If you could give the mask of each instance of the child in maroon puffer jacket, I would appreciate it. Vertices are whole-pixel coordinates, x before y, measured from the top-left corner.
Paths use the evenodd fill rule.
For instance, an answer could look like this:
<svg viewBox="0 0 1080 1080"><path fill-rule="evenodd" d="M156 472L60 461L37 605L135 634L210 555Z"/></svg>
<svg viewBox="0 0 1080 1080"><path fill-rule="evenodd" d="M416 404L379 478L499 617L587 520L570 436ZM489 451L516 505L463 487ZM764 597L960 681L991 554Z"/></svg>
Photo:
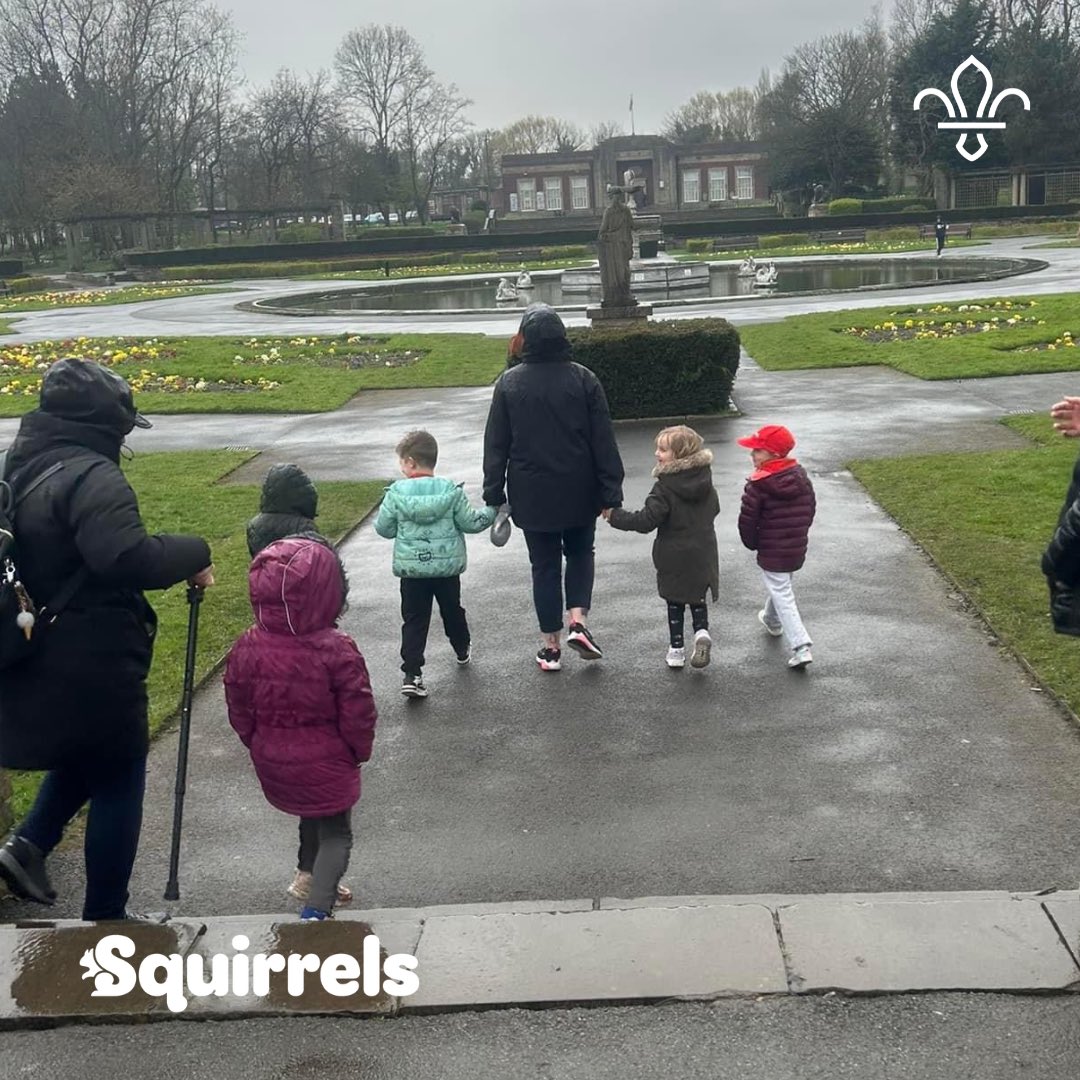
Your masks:
<svg viewBox="0 0 1080 1080"><path fill-rule="evenodd" d="M275 808L300 817L299 871L288 892L307 901L300 915L304 919L328 919L335 905L352 897L340 881L347 868L352 844L351 811L360 796L360 765L370 759L377 714L364 658L351 638L335 627L345 603L341 571L335 553L323 543L299 537L275 541L256 555L249 570L249 594L257 622L235 643L227 659L224 681L229 721L248 750L266 798Z"/></svg>
<svg viewBox="0 0 1080 1080"><path fill-rule="evenodd" d="M775 636L785 635L792 654L788 661L788 667L803 669L812 661L810 636L802 622L793 592L792 574L803 566L808 546L808 532L815 516L816 502L813 486L803 467L789 455L796 442L787 428L777 425L766 425L750 436L738 439L739 445L749 448L755 469L745 486L738 525L743 545L757 553L757 559L767 590L767 602L757 617L769 634Z"/></svg>

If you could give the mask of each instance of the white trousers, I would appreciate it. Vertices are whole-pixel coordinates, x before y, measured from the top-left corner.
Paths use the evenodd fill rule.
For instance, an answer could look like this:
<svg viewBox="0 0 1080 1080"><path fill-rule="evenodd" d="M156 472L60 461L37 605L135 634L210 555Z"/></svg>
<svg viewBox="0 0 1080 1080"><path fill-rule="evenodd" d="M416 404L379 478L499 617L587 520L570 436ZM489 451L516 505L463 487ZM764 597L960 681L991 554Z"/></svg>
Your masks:
<svg viewBox="0 0 1080 1080"><path fill-rule="evenodd" d="M768 596L765 607L764 619L769 626L782 628L788 646L793 650L805 645L811 645L812 641L801 619L793 592L793 574L767 571L762 569L761 573L766 587Z"/></svg>

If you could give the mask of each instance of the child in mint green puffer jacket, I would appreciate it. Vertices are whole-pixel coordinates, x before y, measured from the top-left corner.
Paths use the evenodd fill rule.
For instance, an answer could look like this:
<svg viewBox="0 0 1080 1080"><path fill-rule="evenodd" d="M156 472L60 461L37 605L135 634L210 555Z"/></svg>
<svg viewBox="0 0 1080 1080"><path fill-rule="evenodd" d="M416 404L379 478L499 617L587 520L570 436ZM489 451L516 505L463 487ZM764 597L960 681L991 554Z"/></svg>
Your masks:
<svg viewBox="0 0 1080 1080"><path fill-rule="evenodd" d="M466 568L467 557L464 533L478 533L490 527L496 515L496 507L473 509L464 491L450 480L433 476L439 451L437 441L426 431L409 432L395 448L404 478L387 488L374 528L380 536L394 539L393 572L400 580L403 622L401 655L404 678L401 692L405 697L420 698L429 695L421 677L433 601L437 601L447 636L462 667L471 661L471 637L460 595L460 576Z"/></svg>

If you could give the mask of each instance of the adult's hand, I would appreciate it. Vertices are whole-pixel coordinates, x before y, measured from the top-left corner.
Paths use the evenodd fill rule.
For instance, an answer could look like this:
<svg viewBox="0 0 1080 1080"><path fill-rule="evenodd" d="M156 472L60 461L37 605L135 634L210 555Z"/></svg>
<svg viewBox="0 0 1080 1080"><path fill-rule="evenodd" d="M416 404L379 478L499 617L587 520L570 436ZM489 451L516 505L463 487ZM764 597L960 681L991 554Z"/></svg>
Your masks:
<svg viewBox="0 0 1080 1080"><path fill-rule="evenodd" d="M1051 406L1050 414L1056 430L1066 437L1080 437L1080 396L1069 396Z"/></svg>
<svg viewBox="0 0 1080 1080"><path fill-rule="evenodd" d="M193 586L204 588L214 585L215 581L213 574L213 565L211 564L190 578L188 583Z"/></svg>

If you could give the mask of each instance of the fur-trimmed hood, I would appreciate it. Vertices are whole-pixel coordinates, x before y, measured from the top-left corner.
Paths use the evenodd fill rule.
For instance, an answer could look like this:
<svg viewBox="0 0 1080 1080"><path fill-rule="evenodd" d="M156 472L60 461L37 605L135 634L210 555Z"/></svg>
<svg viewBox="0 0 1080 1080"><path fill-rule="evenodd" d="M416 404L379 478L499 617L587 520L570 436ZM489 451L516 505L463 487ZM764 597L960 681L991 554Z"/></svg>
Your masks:
<svg viewBox="0 0 1080 1080"><path fill-rule="evenodd" d="M703 449L691 455L655 467L654 472L658 482L670 490L678 497L689 502L699 502L707 498L713 490L713 482L711 468L713 453L707 449Z"/></svg>
<svg viewBox="0 0 1080 1080"><path fill-rule="evenodd" d="M655 466L652 474L657 477L704 467L712 464L714 456L711 450L705 448L685 458L678 458L665 464Z"/></svg>

